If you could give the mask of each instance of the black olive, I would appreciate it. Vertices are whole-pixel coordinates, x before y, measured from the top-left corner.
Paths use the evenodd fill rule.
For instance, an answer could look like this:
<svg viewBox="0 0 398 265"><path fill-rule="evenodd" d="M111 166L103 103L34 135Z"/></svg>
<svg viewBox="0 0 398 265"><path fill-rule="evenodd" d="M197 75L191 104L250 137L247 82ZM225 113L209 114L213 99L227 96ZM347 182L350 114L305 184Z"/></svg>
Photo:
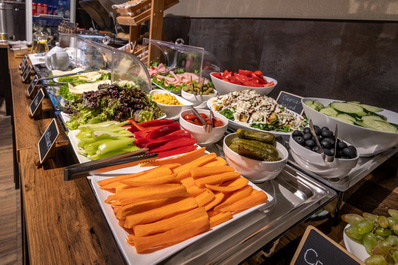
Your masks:
<svg viewBox="0 0 398 265"><path fill-rule="evenodd" d="M333 145L331 142L330 142L324 139L321 141L321 146L325 148L329 149L334 146Z"/></svg>
<svg viewBox="0 0 398 265"><path fill-rule="evenodd" d="M304 140L308 140L312 138L312 134L310 133L304 133L303 138L304 136Z"/></svg>
<svg viewBox="0 0 398 265"><path fill-rule="evenodd" d="M334 148L331 148L329 149L331 156L334 156L335 151Z"/></svg>
<svg viewBox="0 0 398 265"><path fill-rule="evenodd" d="M318 146L314 146L312 149L312 151L319 153L320 153L320 150Z"/></svg>
<svg viewBox="0 0 398 265"><path fill-rule="evenodd" d="M317 135L321 135L321 131L322 132L320 128L319 127L315 125L314 128L315 134Z"/></svg>
<svg viewBox="0 0 398 265"><path fill-rule="evenodd" d="M323 138L323 140L328 141L333 145L335 144L335 139L334 138L326 137L328 138Z"/></svg>
<svg viewBox="0 0 398 265"><path fill-rule="evenodd" d="M302 137L303 135L303 133L301 131L297 130L295 130L292 134L293 137L299 136Z"/></svg>
<svg viewBox="0 0 398 265"><path fill-rule="evenodd" d="M343 149L347 147L347 144L344 142L339 140L337 145L339 149Z"/></svg>
<svg viewBox="0 0 398 265"><path fill-rule="evenodd" d="M314 140L310 139L305 141L305 145L311 148L315 146L316 144Z"/></svg>
<svg viewBox="0 0 398 265"><path fill-rule="evenodd" d="M343 156L343 151L341 150L337 150L336 153L336 158L342 158Z"/></svg>
<svg viewBox="0 0 398 265"><path fill-rule="evenodd" d="M303 146L307 149L310 150L312 149L308 146Z"/></svg>
<svg viewBox="0 0 398 265"><path fill-rule="evenodd" d="M343 149L343 154L349 158L355 158L357 155L357 151L355 147L353 146L347 146L347 147Z"/></svg>
<svg viewBox="0 0 398 265"><path fill-rule="evenodd" d="M329 131L329 128L325 127L322 127L321 130L324 131L324 130Z"/></svg>
<svg viewBox="0 0 398 265"><path fill-rule="evenodd" d="M320 127L316 125L314 125L314 129L320 129Z"/></svg>
<svg viewBox="0 0 398 265"><path fill-rule="evenodd" d="M303 133L305 134L309 133L310 135L311 132L309 127L305 127L307 128L304 128Z"/></svg>
<svg viewBox="0 0 398 265"><path fill-rule="evenodd" d="M330 149L324 148L322 148L325 154L329 156L333 156L332 151L331 153Z"/></svg>
<svg viewBox="0 0 398 265"><path fill-rule="evenodd" d="M332 137L333 137L333 132L332 132L328 130L323 130L321 134L323 138Z"/></svg>
<svg viewBox="0 0 398 265"><path fill-rule="evenodd" d="M304 145L305 141L303 137L299 136L295 137L292 138L299 144L302 145Z"/></svg>

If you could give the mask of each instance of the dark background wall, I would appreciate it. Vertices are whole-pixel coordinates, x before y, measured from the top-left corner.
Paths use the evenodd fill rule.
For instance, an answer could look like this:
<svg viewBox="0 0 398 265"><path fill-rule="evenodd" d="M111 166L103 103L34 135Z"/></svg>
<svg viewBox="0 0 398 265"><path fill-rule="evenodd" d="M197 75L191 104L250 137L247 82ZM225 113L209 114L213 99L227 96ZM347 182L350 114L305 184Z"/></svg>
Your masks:
<svg viewBox="0 0 398 265"><path fill-rule="evenodd" d="M282 19L264 19L198 18L166 17L164 31L166 39L171 40L181 37L191 45L203 47L214 54L220 62L221 68L235 71L239 69L262 70L264 74L278 80L278 85L270 95L276 97L281 89L303 96L309 96L348 100L358 100L362 102L398 111L398 38L398 23L394 22L305 20Z"/></svg>

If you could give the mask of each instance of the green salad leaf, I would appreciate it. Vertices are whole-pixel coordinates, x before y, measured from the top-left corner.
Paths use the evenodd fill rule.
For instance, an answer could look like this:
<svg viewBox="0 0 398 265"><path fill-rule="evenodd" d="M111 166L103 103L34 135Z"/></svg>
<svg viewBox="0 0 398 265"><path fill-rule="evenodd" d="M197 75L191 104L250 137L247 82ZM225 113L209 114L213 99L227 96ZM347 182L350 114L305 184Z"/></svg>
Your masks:
<svg viewBox="0 0 398 265"><path fill-rule="evenodd" d="M220 110L220 114L221 114L230 120L235 120L233 114L235 113L231 110L229 109L225 109L221 111Z"/></svg>

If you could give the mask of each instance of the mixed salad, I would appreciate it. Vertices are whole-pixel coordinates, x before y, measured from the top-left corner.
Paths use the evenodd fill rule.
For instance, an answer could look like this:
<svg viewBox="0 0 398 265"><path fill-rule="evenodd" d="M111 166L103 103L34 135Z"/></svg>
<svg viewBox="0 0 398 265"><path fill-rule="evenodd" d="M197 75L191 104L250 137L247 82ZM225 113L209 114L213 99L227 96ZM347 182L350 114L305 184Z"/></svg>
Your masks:
<svg viewBox="0 0 398 265"><path fill-rule="evenodd" d="M237 91L210 99L209 101L212 108L230 120L243 124L247 126L263 130L270 131L291 132L295 130L302 129L306 123L305 119L301 116L288 110L283 106L277 103L275 99L257 93L253 90L245 90L241 91Z"/></svg>
<svg viewBox="0 0 398 265"><path fill-rule="evenodd" d="M152 99L151 96L142 91L138 86L130 82L119 82L119 83L99 85L97 91L84 92L80 98L73 101L68 102L64 110L65 113L70 114L70 120L66 124L67 128L71 130L77 129L81 124L93 124L109 120L124 121L131 118L139 122L144 122L159 118L164 115L164 114L158 106Z"/></svg>

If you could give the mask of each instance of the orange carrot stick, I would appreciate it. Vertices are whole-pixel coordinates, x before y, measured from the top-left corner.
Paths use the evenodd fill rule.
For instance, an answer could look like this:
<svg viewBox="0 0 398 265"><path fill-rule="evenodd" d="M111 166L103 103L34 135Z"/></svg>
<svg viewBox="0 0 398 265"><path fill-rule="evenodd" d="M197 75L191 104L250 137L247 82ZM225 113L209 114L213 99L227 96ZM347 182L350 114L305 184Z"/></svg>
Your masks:
<svg viewBox="0 0 398 265"><path fill-rule="evenodd" d="M230 192L238 190L244 187L248 184L248 180L246 178L242 177L240 177L232 182L227 186L212 185L208 184L205 185L206 187L207 188L214 191L225 192Z"/></svg>
<svg viewBox="0 0 398 265"><path fill-rule="evenodd" d="M188 197L177 202L165 205L151 210L136 214L127 216L125 220L125 227L129 228L133 228L136 224L143 224L153 222L171 216L171 215L187 211L197 207L198 206L194 198Z"/></svg>
<svg viewBox="0 0 398 265"><path fill-rule="evenodd" d="M166 231L166 232L154 235L142 237L136 236L134 239L134 241L137 253L146 253L150 252L176 244L194 236L204 232L208 230L210 226L208 218L201 218L194 221L186 223L179 227Z"/></svg>
<svg viewBox="0 0 398 265"><path fill-rule="evenodd" d="M203 206L213 200L215 196L214 193L207 189L205 189L205 191L197 196L196 195L195 199L199 207Z"/></svg>
<svg viewBox="0 0 398 265"><path fill-rule="evenodd" d="M172 201L176 199L172 198L174 199L163 199L144 201L141 202L125 205L119 208L118 212L116 213L116 217L120 220L126 219L125 218L129 215L130 215L146 211L151 210L155 208L160 207L167 204L172 202Z"/></svg>
<svg viewBox="0 0 398 265"><path fill-rule="evenodd" d="M187 188L191 186L195 185L194 179L190 177L186 178L185 178L180 181L182 184L183 185Z"/></svg>
<svg viewBox="0 0 398 265"><path fill-rule="evenodd" d="M236 172L227 172L223 173L201 178L195 180L196 185L200 187L204 187L206 183L207 184L220 184L225 181L231 180L240 177L240 174Z"/></svg>
<svg viewBox="0 0 398 265"><path fill-rule="evenodd" d="M173 169L173 172L178 174L179 173L190 169L194 167L198 167L203 165L207 163L216 157L216 155L215 153L211 153L200 157L192 161L182 165L178 167Z"/></svg>
<svg viewBox="0 0 398 265"><path fill-rule="evenodd" d="M215 166L213 167L201 167L191 168L190 170L191 176L195 179L201 178L206 176L219 174L227 172L232 172L236 170L232 167L228 166Z"/></svg>
<svg viewBox="0 0 398 265"><path fill-rule="evenodd" d="M229 212L222 212L210 217L210 226L211 228L216 226L229 220L232 218L232 214Z"/></svg>
<svg viewBox="0 0 398 265"><path fill-rule="evenodd" d="M178 163L182 165L194 160L202 156L207 148L203 147L198 149L197 149L185 154L178 157L160 160L157 160L143 164L142 167L156 166L160 166L174 163Z"/></svg>
<svg viewBox="0 0 398 265"><path fill-rule="evenodd" d="M227 163L222 157L216 157L215 160L212 161L203 166L204 167L220 166L224 166L228 164Z"/></svg>
<svg viewBox="0 0 398 265"><path fill-rule="evenodd" d="M204 209L205 207L206 211L208 211L220 203L224 197L224 194L219 192L215 194L215 198L211 201L208 203L204 205Z"/></svg>
<svg viewBox="0 0 398 265"><path fill-rule="evenodd" d="M235 202L240 200L250 195L253 189L251 186L247 186L242 189L235 192L228 197L219 205L214 208L215 211L219 211L220 208L234 203Z"/></svg>
<svg viewBox="0 0 398 265"><path fill-rule="evenodd" d="M230 205L225 206L218 209L222 212L237 212L245 210L260 204L265 203L268 199L267 195L262 191L255 191L254 193L249 196L242 199Z"/></svg>
<svg viewBox="0 0 398 265"><path fill-rule="evenodd" d="M195 197L204 192L206 190L198 187L199 186L194 185L192 186L191 186L187 188L186 188L189 195Z"/></svg>
<svg viewBox="0 0 398 265"><path fill-rule="evenodd" d="M124 180L121 180L121 183L131 186L143 186L156 185L168 183L175 181L175 178L176 174L169 174L171 175L166 175L150 178L149 178L145 175L136 178Z"/></svg>
<svg viewBox="0 0 398 265"><path fill-rule="evenodd" d="M199 207L184 213L173 216L153 223L138 225L134 226L134 234L137 236L148 236L146 235L161 233L175 228L181 226L181 224L191 220L195 220L195 219L204 217L208 218L207 212L203 207Z"/></svg>

